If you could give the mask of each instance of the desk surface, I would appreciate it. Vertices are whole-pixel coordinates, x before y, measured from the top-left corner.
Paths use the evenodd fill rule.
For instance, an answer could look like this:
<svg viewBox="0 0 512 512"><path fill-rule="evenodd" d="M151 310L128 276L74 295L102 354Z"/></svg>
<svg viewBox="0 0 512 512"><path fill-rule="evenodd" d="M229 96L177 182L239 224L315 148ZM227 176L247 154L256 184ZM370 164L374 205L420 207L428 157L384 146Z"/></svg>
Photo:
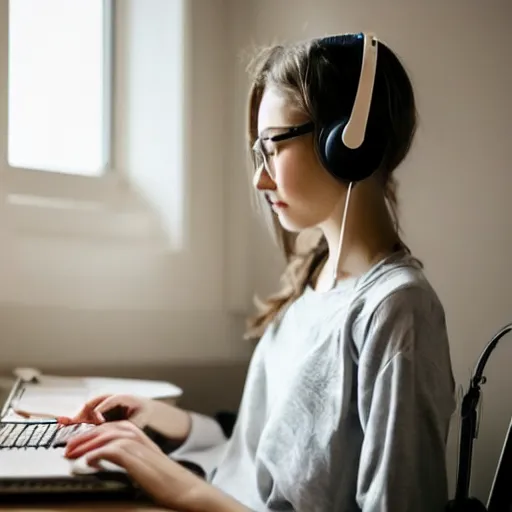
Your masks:
<svg viewBox="0 0 512 512"><path fill-rule="evenodd" d="M44 505L34 505L30 504L24 505L0 505L0 512L92 512L90 511L99 512L170 512L170 510L151 505L141 504L136 504L128 502L96 502L92 501L87 503L65 504L53 504L49 503Z"/></svg>

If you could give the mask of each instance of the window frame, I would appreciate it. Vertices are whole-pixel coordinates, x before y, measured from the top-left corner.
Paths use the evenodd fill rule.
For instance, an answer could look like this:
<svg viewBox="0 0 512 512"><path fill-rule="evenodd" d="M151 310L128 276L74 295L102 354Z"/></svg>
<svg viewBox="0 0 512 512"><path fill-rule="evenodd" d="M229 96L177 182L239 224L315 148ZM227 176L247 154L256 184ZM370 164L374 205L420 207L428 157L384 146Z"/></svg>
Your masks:
<svg viewBox="0 0 512 512"><path fill-rule="evenodd" d="M21 236L46 236L82 240L86 243L95 242L116 244L130 242L159 248L168 246L168 238L159 225L157 217L132 188L125 174L116 167L116 111L114 98L116 86L117 17L116 0L103 0L105 12L105 46L104 50L105 82L104 104L106 129L104 140L107 150L106 166L103 173L93 176L24 168L13 167L8 164L8 80L9 2L0 2L0 207L6 215L8 231Z"/></svg>

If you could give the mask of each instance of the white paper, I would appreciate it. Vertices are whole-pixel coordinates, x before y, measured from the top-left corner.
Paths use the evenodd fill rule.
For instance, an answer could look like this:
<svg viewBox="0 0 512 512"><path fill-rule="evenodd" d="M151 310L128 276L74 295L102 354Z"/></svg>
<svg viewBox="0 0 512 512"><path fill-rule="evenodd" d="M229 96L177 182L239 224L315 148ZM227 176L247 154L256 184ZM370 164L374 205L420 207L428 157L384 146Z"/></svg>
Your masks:
<svg viewBox="0 0 512 512"><path fill-rule="evenodd" d="M157 399L172 398L176 398L182 396L182 390L178 387L170 383L163 381L157 381L133 379L104 378L98 377L86 377L85 380L89 396L93 397L102 394L127 394Z"/></svg>
<svg viewBox="0 0 512 512"><path fill-rule="evenodd" d="M176 398L182 395L182 389L170 383L162 381L153 381L134 379L125 379L98 377L65 377L42 375L37 383L25 383L22 396L13 402L10 407L35 414L47 414L55 416L73 416L79 412L86 401L103 394L125 394L157 399Z"/></svg>

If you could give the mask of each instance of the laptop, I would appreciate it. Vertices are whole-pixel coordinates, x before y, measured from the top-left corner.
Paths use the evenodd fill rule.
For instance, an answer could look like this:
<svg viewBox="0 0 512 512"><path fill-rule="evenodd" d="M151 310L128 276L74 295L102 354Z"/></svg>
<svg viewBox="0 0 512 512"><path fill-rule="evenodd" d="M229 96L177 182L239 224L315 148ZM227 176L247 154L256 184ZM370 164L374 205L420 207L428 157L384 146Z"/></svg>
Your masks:
<svg viewBox="0 0 512 512"><path fill-rule="evenodd" d="M124 469L110 463L102 462L102 469L90 468L83 459L72 461L64 457L65 443L70 436L95 428L95 425L85 424L65 426L58 424L56 420L34 420L17 419L12 409L12 405L23 392L25 382L19 378L15 383L5 403L0 416L0 502L30 497L40 500L43 495L64 498L71 496L81 499L91 497L104 499L108 498L125 499L144 498L144 494L131 480Z"/></svg>

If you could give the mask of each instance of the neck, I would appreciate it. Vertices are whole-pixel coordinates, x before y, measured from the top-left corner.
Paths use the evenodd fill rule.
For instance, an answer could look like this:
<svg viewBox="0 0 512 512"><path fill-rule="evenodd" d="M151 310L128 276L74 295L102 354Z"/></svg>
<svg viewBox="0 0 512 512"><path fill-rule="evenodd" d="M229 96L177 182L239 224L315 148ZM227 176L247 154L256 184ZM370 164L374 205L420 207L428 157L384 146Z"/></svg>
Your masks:
<svg viewBox="0 0 512 512"><path fill-rule="evenodd" d="M382 192L376 183L369 181L359 183L353 187L348 206L343 243L336 273L337 279L352 276L359 276L368 270L381 259L392 253L395 249L399 239L389 212ZM346 196L343 196L328 219L320 225L328 245L329 254L325 267L326 272L333 276L337 258Z"/></svg>

